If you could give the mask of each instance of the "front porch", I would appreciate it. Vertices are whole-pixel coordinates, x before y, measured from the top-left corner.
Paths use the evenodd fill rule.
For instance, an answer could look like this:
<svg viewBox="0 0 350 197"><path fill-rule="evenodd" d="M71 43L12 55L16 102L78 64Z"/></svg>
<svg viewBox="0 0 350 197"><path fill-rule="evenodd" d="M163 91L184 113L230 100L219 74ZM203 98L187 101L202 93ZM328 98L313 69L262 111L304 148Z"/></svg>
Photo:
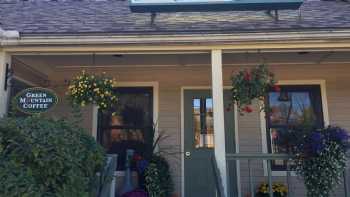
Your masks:
<svg viewBox="0 0 350 197"><path fill-rule="evenodd" d="M206 91L211 95L207 98L212 99L214 142L214 153L218 170L217 174L222 186L223 196L228 196L228 191L235 187L238 196L245 197L251 192L255 192L258 185L262 182L281 182L288 183L289 196L305 196L305 190L301 181L290 173L272 171L269 163L260 160L280 160L287 159L285 155L268 155L269 149L265 113L260 113L256 104L252 113L240 117L235 108L231 120L234 135L231 140L234 145L233 152L227 152L227 139L225 118L226 108L224 97L225 91L231 87L230 74L245 68L251 68L261 63L267 64L278 80L280 85L315 85L319 86L322 98L323 120L325 124L332 123L346 128L350 128L349 114L350 106L348 99L350 95L349 82L350 67L349 51L326 48L316 50L295 48L294 49L238 50L221 48L209 50L181 50L181 46L176 50L144 50L132 51L118 50L105 52L101 51L95 51L91 48L79 51L73 47L66 51L57 51L53 48L49 50L38 48L34 51L18 49L0 52L0 64L3 68L0 73L0 78L4 78L6 64L10 65L13 72L13 79L24 84L29 87L34 86L46 87L53 90L60 96L59 105L47 114L53 117L62 117L69 116L68 102L64 99L69 80L82 70L93 73L99 73L106 72L108 76L115 77L118 82L118 87L143 87L152 89L152 121L157 124L157 131L164 130L169 136L159 145L159 149L169 149L173 154L166 156L171 166L177 196L190 196L186 190L187 185L185 172L186 159L192 157L186 153L190 152L185 145L189 129L186 126L186 101L184 95L186 90L197 90ZM94 137L99 138L98 109L91 106L84 110L84 120L82 124ZM6 99L1 99L0 112L4 115L8 107ZM340 185L333 196L345 196L344 187ZM12 88L10 83L8 91L1 90L1 98L6 98ZM235 172L229 172L229 163L235 163ZM234 179L229 175L236 174Z"/></svg>

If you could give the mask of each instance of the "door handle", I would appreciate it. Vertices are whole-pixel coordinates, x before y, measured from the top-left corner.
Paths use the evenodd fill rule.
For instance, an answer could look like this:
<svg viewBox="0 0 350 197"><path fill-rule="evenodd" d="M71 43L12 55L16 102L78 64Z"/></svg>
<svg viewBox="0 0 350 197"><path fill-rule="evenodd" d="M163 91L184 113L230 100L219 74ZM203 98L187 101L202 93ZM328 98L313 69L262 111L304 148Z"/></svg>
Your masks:
<svg viewBox="0 0 350 197"><path fill-rule="evenodd" d="M186 153L185 151L185 156L188 157L190 157L191 153L192 152L187 151Z"/></svg>

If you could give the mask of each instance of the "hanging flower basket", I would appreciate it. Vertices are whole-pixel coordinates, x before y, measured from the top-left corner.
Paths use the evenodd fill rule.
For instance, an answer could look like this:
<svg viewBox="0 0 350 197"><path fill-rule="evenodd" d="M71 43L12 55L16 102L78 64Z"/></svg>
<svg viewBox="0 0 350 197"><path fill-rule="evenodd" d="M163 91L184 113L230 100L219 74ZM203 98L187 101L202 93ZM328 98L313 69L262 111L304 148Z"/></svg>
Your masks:
<svg viewBox="0 0 350 197"><path fill-rule="evenodd" d="M279 87L277 86L274 78L274 74L269 71L266 65L259 65L258 67L250 70L243 70L236 74L231 76L232 84L232 103L237 104L239 112L242 114L245 113L251 113L253 110L251 106L254 99L258 100L263 101L267 95L269 90L273 88L279 92ZM260 108L264 110L263 106Z"/></svg>
<svg viewBox="0 0 350 197"><path fill-rule="evenodd" d="M280 145L294 155L294 165L293 167L297 174L303 178L305 186L307 190L307 197L330 197L336 186L342 182L343 174L346 167L347 159L347 153L350 147L349 138L350 140L349 132L339 127L330 126L325 128L316 129L307 125L305 125L298 128L294 128L282 136L283 138Z"/></svg>
<svg viewBox="0 0 350 197"><path fill-rule="evenodd" d="M72 103L72 104L77 105L83 107L89 104L96 104L100 109L104 110L112 108L118 101L118 96L114 89L116 86L116 80L106 76L104 72L102 75L97 75L89 74L82 70L82 73L75 77L70 83L67 94L68 97Z"/></svg>

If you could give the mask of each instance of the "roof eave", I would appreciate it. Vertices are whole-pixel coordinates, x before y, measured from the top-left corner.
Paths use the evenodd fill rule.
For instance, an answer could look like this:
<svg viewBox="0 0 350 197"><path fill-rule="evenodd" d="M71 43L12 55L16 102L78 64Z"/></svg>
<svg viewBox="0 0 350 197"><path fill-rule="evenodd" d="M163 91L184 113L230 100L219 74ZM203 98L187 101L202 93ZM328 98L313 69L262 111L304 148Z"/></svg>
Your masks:
<svg viewBox="0 0 350 197"><path fill-rule="evenodd" d="M1 42L2 48L11 48L12 51L28 51L30 47L36 47L39 52L39 47L54 51L54 48L64 51L64 46L66 50L74 50L79 47L83 50L91 50L91 46L99 46L92 49L96 51L111 50L115 51L122 50L161 50L172 49L177 50L181 48L189 50L206 50L217 47L225 49L240 50L272 48L276 49L285 47L292 48L310 48L319 46L326 47L331 43L333 47L346 48L350 48L350 29L345 30L334 30L306 31L275 32L257 33L243 33L221 34L197 34L175 35L97 35L67 35L63 36L55 35L27 36L22 36L18 39L6 39Z"/></svg>

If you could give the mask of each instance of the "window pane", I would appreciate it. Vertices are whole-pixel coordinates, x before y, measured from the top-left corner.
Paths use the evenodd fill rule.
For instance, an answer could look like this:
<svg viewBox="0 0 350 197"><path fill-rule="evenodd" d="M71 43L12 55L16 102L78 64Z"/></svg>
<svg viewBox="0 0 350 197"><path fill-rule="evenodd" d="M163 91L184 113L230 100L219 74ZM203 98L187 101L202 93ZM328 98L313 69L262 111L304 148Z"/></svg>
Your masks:
<svg viewBox="0 0 350 197"><path fill-rule="evenodd" d="M212 99L210 98L195 98L192 103L193 109L192 108L193 114L193 121L194 139L194 143L196 148L213 148L214 146L214 138L213 117L213 108Z"/></svg>
<svg viewBox="0 0 350 197"><path fill-rule="evenodd" d="M269 109L270 109L267 122L267 139L269 146L269 153L286 153L287 151L281 145L285 145L288 143L288 139L284 137L289 127L297 126L306 122L320 128L323 124L322 105L321 99L320 86L282 86L282 92L270 92L268 98ZM278 160L273 162L273 170L285 170L286 166L286 161Z"/></svg>
<svg viewBox="0 0 350 197"><path fill-rule="evenodd" d="M99 141L106 150L107 153L114 154L118 154L118 170L124 170L125 166L126 152L127 149L133 149L138 155L144 156L145 152L153 137L153 107L152 88L118 88L117 91L119 95L119 103L115 105L115 109L108 113L100 113L99 120L99 130L98 137ZM116 111L118 112L118 116L112 116L112 112Z"/></svg>
<svg viewBox="0 0 350 197"><path fill-rule="evenodd" d="M309 92L283 92L281 93L277 92L273 92L269 94L269 102L271 111L270 116L270 125L299 125L305 121L309 121L314 122L315 120L315 113L312 106Z"/></svg>

